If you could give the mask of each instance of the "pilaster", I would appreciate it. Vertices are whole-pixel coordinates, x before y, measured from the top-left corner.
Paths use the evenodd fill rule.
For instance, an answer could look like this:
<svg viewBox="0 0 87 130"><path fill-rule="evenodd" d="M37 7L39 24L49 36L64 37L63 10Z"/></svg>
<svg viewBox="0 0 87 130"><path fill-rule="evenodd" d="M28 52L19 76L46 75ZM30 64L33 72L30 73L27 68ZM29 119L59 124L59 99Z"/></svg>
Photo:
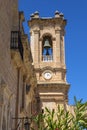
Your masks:
<svg viewBox="0 0 87 130"><path fill-rule="evenodd" d="M64 35L62 35L61 38L61 63L64 68L66 68L65 63L65 48L64 44L65 46Z"/></svg>
<svg viewBox="0 0 87 130"><path fill-rule="evenodd" d="M39 44L39 30L34 30L34 55L35 53L34 58L35 60L34 61L35 67L37 67L40 60L40 56L39 53L40 49Z"/></svg>
<svg viewBox="0 0 87 130"><path fill-rule="evenodd" d="M39 63L43 62L42 61L42 39L39 40L40 51L39 49L40 54L39 52L40 55L39 56L40 58Z"/></svg>
<svg viewBox="0 0 87 130"><path fill-rule="evenodd" d="M55 30L56 40L56 63L57 61L60 66L61 58L60 59L61 56L60 47L61 43L60 36L60 30Z"/></svg>

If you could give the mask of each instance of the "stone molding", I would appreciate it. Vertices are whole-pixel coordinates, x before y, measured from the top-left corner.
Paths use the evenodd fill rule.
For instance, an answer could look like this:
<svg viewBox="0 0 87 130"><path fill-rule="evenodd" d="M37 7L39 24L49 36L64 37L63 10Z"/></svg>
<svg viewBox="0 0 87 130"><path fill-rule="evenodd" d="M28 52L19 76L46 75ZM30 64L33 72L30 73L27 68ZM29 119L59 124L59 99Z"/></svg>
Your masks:
<svg viewBox="0 0 87 130"><path fill-rule="evenodd" d="M53 68L50 66L45 66L47 67L39 68L35 68L35 72L42 72L46 70L50 70L54 72L61 71L66 73L66 69L62 68Z"/></svg>
<svg viewBox="0 0 87 130"><path fill-rule="evenodd" d="M28 20L28 25L31 27L37 25L37 22L39 26L45 26L43 25L48 26L50 25L50 23L54 25L59 24L61 26L65 26L66 24L66 19L64 19L60 17L58 18L47 18L49 19L45 18L33 19L32 18L29 22Z"/></svg>

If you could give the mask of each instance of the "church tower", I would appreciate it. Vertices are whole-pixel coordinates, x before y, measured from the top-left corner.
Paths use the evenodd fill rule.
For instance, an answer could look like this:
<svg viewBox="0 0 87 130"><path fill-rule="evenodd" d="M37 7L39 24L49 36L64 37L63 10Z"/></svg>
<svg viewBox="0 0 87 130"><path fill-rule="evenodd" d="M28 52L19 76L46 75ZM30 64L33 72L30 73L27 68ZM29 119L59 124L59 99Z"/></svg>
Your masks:
<svg viewBox="0 0 87 130"><path fill-rule="evenodd" d="M31 51L33 59L33 64L35 69L37 80L37 87L40 100L39 105L42 110L46 107L50 108L51 109L55 109L59 103L65 106L68 102L68 95L69 85L66 80L66 71L65 56L64 37L65 33L65 29L66 21L64 18L63 14L62 14L57 11L56 10L55 15L53 18L41 18L40 19L38 11L31 15L31 18L28 23L30 28L30 41Z"/></svg>

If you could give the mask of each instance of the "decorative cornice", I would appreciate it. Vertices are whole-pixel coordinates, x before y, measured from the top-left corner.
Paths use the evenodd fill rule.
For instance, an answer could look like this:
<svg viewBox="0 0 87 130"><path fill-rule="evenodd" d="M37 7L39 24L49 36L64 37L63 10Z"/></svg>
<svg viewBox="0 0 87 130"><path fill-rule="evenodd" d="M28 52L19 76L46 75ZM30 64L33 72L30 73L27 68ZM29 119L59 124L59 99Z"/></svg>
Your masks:
<svg viewBox="0 0 87 130"><path fill-rule="evenodd" d="M61 30L62 29L56 29L55 32L57 34L59 34Z"/></svg>
<svg viewBox="0 0 87 130"><path fill-rule="evenodd" d="M57 87L61 87L61 85L64 90L64 87L67 88L65 87L69 88L70 86L70 84L64 83L40 83L36 85L39 87L43 87L41 86L45 87L48 87L49 89L50 86L54 88L54 86Z"/></svg>
<svg viewBox="0 0 87 130"><path fill-rule="evenodd" d="M63 93L66 97L68 95L69 87L70 89L70 84L64 83L39 83L38 85L37 83L37 88L39 93L43 92L44 93L48 92L49 93L57 93L55 92L59 93ZM55 89L54 90L54 88L55 88Z"/></svg>
<svg viewBox="0 0 87 130"><path fill-rule="evenodd" d="M39 30L34 30L34 33L37 34L41 31Z"/></svg>
<svg viewBox="0 0 87 130"><path fill-rule="evenodd" d="M28 20L28 24L30 27L34 25L38 25L41 26L41 25L48 26L52 24L54 25L57 24L60 26L65 26L66 24L66 20L60 17L58 18L42 18L34 19L34 18L29 21ZM38 23L39 24L37 24L37 23Z"/></svg>
<svg viewBox="0 0 87 130"><path fill-rule="evenodd" d="M43 68L37 68L36 67L35 72L42 72L46 70L50 70L54 72L59 71L66 72L66 69L62 68L53 68L49 66L47 66Z"/></svg>

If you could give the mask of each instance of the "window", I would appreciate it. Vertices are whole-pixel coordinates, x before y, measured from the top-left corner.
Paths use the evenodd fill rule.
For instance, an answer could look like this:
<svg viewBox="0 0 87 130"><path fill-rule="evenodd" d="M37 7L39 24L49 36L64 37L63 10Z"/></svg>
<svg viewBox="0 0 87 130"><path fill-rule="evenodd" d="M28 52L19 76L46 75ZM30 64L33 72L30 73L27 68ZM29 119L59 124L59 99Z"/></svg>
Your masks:
<svg viewBox="0 0 87 130"><path fill-rule="evenodd" d="M30 90L31 87L32 86L27 84L26 87L26 94L28 94Z"/></svg>
<svg viewBox="0 0 87 130"><path fill-rule="evenodd" d="M52 41L50 36L46 36L43 38L42 47L42 59L44 62L48 62L53 60L53 54Z"/></svg>

